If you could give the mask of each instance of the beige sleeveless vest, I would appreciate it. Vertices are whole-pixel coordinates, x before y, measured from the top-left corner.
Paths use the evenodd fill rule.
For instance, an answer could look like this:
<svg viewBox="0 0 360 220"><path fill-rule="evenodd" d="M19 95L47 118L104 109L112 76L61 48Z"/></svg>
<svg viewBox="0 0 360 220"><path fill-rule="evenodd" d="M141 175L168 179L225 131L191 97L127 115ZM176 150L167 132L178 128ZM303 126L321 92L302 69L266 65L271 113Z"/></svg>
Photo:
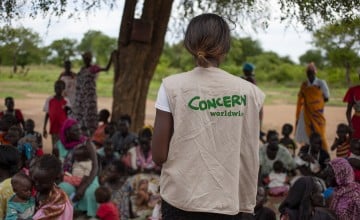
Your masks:
<svg viewBox="0 0 360 220"><path fill-rule="evenodd" d="M163 199L177 208L187 211L207 212L234 215L240 212L252 213L256 203L257 182L259 167L259 113L265 97L264 93L252 84L217 68L207 68L197 67L192 71L167 77L162 81L169 101L169 105L174 121L174 132L170 143L167 161L163 165L160 182L161 195Z"/></svg>

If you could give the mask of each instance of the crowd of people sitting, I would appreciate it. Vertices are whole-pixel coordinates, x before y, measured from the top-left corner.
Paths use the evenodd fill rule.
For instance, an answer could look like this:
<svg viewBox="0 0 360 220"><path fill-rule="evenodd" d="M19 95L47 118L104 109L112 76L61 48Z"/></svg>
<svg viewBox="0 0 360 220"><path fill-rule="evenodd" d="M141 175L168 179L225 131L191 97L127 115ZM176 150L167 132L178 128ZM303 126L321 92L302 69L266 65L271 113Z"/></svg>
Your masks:
<svg viewBox="0 0 360 220"><path fill-rule="evenodd" d="M129 130L132 120L129 115L122 115L118 121L109 121L110 113L107 109L100 110L97 116L91 115L96 109L96 84L89 90L87 82L82 82L86 86L82 87L74 84L75 75L71 70L71 63L65 61L65 71L54 84L55 94L46 100L43 108L45 115L42 135L36 131L34 119L25 120L21 110L15 108L15 100L11 97L5 97L6 110L0 113L0 219L71 219L81 215L105 220L128 219L161 219L161 203L159 183L161 167L157 166L152 159L151 149L153 126L145 126L136 134ZM323 142L321 134L314 132L309 136L309 143L300 145L292 139L293 126L287 122L281 129L282 138L275 129L267 132L259 151L260 164L256 206L254 212L254 219L276 219L277 214L282 220L291 219L330 219L351 220L360 219L360 141L350 136L351 129L345 124L338 125L334 141L329 150L336 151L336 158L331 159L327 146ZM91 54L87 53L83 56L85 65L81 71L83 81L96 79L96 74L109 68L111 61L105 69L91 64ZM52 154L44 154L42 138L47 138L48 134L47 125L49 121L52 143ZM87 101L82 103L87 106L80 106L70 100L80 100L77 91L86 88L86 92L95 91ZM268 196L282 199L279 206L271 209L266 201ZM97 117L97 126L92 125ZM79 113L79 109L88 109Z"/></svg>
<svg viewBox="0 0 360 220"><path fill-rule="evenodd" d="M20 110L14 108L14 99L8 96L5 100L8 112L19 112L15 114L3 113L0 122L1 135L0 162L1 179L0 190L0 217L4 219L30 218L37 219L47 218L70 219L74 216L81 215L103 219L161 219L160 209L159 180L161 169L153 162L151 151L152 126L145 126L137 134L130 132L131 118L124 114L117 123L109 121L110 113L107 109L100 110L98 116L98 127L92 135L75 120L70 117L66 118L60 129L58 140L54 144L52 154L44 154L41 134L35 131L35 122L30 119L24 120ZM323 145L319 134L313 133L310 137L310 143L298 148L296 143L291 137L293 126L287 123L283 125L281 138L276 130L269 130L266 135L266 139L259 151L260 164L258 193L255 214L256 219L276 219L276 213L280 211L281 219L358 219L360 214L359 206L360 202L360 140L350 138L349 127L343 123L338 125L335 139L330 149L335 152L337 158L330 160L330 155ZM283 198L278 210L272 210L265 206L267 196Z"/></svg>

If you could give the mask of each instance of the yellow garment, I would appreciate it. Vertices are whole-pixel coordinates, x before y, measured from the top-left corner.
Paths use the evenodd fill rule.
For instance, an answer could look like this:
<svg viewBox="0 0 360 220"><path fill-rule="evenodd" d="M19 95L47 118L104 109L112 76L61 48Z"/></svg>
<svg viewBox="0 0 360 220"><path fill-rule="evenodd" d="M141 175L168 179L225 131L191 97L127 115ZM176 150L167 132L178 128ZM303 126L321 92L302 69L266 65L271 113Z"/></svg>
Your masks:
<svg viewBox="0 0 360 220"><path fill-rule="evenodd" d="M306 81L302 83L298 96L296 115L296 121L298 121L301 110L303 109L304 113L304 119L306 128L306 132L309 137L312 132L316 132L320 134L322 141L323 145L322 146L324 150L328 151L328 146L326 140L325 133L325 129L326 121L324 115L324 107L325 103L323 93L321 89L317 86L313 85L308 85Z"/></svg>
<svg viewBox="0 0 360 220"><path fill-rule="evenodd" d="M11 178L7 178L9 179L6 179L2 182L0 184L0 219L4 219L5 217L7 206L7 201L14 193L11 184Z"/></svg>

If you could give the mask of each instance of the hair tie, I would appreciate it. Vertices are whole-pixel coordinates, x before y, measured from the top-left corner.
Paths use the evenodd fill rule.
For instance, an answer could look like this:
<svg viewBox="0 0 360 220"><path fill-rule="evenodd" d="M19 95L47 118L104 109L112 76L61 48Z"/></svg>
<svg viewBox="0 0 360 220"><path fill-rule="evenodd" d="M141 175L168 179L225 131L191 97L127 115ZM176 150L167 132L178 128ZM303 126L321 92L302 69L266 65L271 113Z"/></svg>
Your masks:
<svg viewBox="0 0 360 220"><path fill-rule="evenodd" d="M198 53L197 51L197 56L200 57L200 56L205 57L206 53L205 55L205 52L199 51Z"/></svg>

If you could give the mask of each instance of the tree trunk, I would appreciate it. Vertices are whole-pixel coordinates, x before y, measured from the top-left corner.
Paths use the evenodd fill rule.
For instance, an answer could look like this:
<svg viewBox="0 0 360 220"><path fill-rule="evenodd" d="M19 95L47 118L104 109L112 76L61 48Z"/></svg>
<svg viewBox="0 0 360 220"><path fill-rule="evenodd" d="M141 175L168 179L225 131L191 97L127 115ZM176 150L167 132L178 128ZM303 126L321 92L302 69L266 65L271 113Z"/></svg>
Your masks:
<svg viewBox="0 0 360 220"><path fill-rule="evenodd" d="M143 7L142 15L140 21L149 24L142 29L137 30L138 26L133 27L138 20L134 19L135 11L137 0L126 0L123 13L118 42L118 52L114 64L115 73L114 78L112 117L112 121L117 121L123 113L131 116L132 120L131 130L137 132L143 126L145 117L145 111L148 89L163 48L168 23L171 12L172 0L145 0ZM145 29L150 31L144 36L142 36L133 32L139 31L141 32ZM144 37L144 41L139 40L138 37Z"/></svg>

